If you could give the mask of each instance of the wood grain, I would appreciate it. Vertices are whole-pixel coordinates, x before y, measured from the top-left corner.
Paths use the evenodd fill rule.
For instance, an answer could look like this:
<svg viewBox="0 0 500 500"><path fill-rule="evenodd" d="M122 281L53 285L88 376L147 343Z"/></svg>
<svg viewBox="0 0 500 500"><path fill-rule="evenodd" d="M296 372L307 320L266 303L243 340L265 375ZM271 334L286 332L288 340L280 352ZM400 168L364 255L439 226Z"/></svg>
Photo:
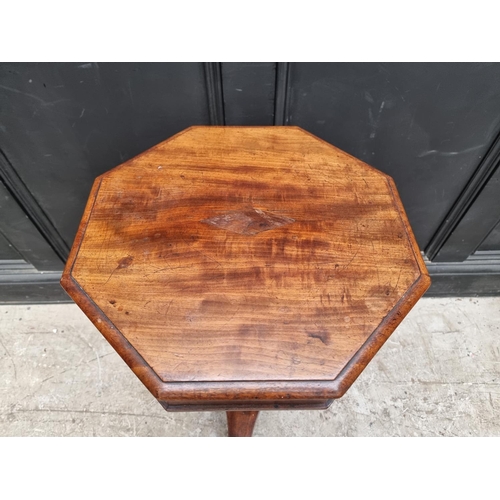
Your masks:
<svg viewBox="0 0 500 500"><path fill-rule="evenodd" d="M192 127L100 177L95 184L62 279L63 286L151 391L169 409L208 404L216 405L244 404L247 409L308 403L314 406L343 394L431 283L391 178L296 127Z"/></svg>
<svg viewBox="0 0 500 500"><path fill-rule="evenodd" d="M251 437L253 433L254 428L259 412L257 411L227 411L228 435L230 437Z"/></svg>

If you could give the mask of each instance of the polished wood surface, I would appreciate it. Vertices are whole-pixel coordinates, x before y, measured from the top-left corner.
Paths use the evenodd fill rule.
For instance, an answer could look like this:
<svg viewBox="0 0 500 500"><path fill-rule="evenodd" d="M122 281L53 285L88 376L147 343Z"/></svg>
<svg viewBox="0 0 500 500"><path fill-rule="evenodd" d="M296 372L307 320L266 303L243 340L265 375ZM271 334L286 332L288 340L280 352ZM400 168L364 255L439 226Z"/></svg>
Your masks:
<svg viewBox="0 0 500 500"><path fill-rule="evenodd" d="M315 407L343 394L431 283L391 178L297 127L193 127L162 143L97 179L62 279L63 286L166 409L199 409L200 404L222 409L286 408L291 405Z"/></svg>
<svg viewBox="0 0 500 500"><path fill-rule="evenodd" d="M228 435L230 437L251 437L253 433L254 428L259 412L257 411L227 411Z"/></svg>

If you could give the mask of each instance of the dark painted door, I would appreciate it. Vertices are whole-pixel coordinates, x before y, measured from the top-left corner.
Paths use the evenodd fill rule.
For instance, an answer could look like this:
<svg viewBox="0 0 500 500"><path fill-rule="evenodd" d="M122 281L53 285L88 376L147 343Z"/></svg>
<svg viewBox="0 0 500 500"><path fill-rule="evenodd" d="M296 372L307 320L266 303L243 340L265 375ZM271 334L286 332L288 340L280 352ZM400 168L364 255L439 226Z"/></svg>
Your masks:
<svg viewBox="0 0 500 500"><path fill-rule="evenodd" d="M428 267L434 278L430 294L500 294L500 247L495 245L499 229L493 229L500 219L499 159L500 107L500 65L491 63L345 64L282 63L278 66L277 109L276 123L299 125L392 176L395 180L420 247L430 261Z"/></svg>
<svg viewBox="0 0 500 500"><path fill-rule="evenodd" d="M68 300L58 284L59 275L76 232L91 185L95 177L183 129L194 124L209 124L212 111L207 103L214 101L215 89L209 89L203 64L187 63L151 64L76 63L54 64L0 64L0 178L4 183L3 191L8 198L9 207L1 206L1 218L0 302ZM13 219L13 211L18 222L16 235L31 235L31 241L20 243L6 227ZM44 280L45 288L26 285L26 265L30 265L30 280ZM29 252L43 255L38 259L33 259Z"/></svg>
<svg viewBox="0 0 500 500"><path fill-rule="evenodd" d="M499 148L496 140L500 130L500 64L252 63L78 63L59 64L0 63L0 197L3 202L0 214L0 301L64 300L57 283L58 275L71 245L94 177L191 125L298 125L394 177L422 252L426 254L434 281L430 294L463 294L500 293L500 271L498 166Z"/></svg>
<svg viewBox="0 0 500 500"><path fill-rule="evenodd" d="M67 299L57 283L63 266L63 261L44 238L33 222L7 189L4 183L0 181L0 301L17 303L22 302L48 302Z"/></svg>

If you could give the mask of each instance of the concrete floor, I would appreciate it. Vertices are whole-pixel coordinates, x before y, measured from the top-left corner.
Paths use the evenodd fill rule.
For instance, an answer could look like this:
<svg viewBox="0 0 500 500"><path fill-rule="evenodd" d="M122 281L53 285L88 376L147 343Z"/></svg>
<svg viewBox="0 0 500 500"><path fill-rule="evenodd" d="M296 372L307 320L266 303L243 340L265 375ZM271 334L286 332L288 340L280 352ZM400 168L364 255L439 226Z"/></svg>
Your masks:
<svg viewBox="0 0 500 500"><path fill-rule="evenodd" d="M492 298L422 299L415 307L343 398L324 411L270 411L259 414L254 436L500 436L500 297ZM226 432L225 414L221 412L187 413L166 413L79 309L74 305L33 305L29 306L0 306L0 436L223 436Z"/></svg>

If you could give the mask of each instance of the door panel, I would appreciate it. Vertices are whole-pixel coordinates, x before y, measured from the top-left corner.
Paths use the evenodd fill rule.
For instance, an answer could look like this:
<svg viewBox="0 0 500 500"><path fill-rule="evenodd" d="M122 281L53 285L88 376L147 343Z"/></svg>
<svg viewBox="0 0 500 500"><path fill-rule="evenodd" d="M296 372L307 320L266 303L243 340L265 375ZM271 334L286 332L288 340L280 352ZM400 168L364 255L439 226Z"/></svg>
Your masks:
<svg viewBox="0 0 500 500"><path fill-rule="evenodd" d="M68 298L59 285L59 279L63 266L63 262L42 235L0 180L0 303L67 302Z"/></svg>
<svg viewBox="0 0 500 500"><path fill-rule="evenodd" d="M276 69L276 63L222 63L222 84L224 100L225 125L274 125L274 104Z"/></svg>
<svg viewBox="0 0 500 500"><path fill-rule="evenodd" d="M20 255L4 236L1 232L0 234L0 262L6 260L12 261L13 260L22 260L22 257Z"/></svg>
<svg viewBox="0 0 500 500"><path fill-rule="evenodd" d="M4 184L0 181L0 233L6 241L10 244L20 259L29 264L38 271L62 271L63 267L63 261L59 258L55 252L23 210L17 201L6 188Z"/></svg>
<svg viewBox="0 0 500 500"><path fill-rule="evenodd" d="M478 250L485 251L500 251L500 223L498 223L485 239L479 247Z"/></svg>
<svg viewBox="0 0 500 500"><path fill-rule="evenodd" d="M433 260L436 262L460 262L465 260L475 252L479 248L481 244L494 229L500 219L500 168L497 168L451 234Z"/></svg>
<svg viewBox="0 0 500 500"><path fill-rule="evenodd" d="M28 187L36 202L59 233L67 248L71 246L90 188L95 177L191 125L209 123L204 69L202 64L190 63L149 64L121 63L94 63L30 64L0 64L0 147L22 182Z"/></svg>
<svg viewBox="0 0 500 500"><path fill-rule="evenodd" d="M289 65L286 123L300 126L394 177L421 250L425 249L478 166L500 129L500 64L440 64L436 63L414 64L380 64L338 63L332 64L294 63Z"/></svg>
<svg viewBox="0 0 500 500"><path fill-rule="evenodd" d="M191 125L298 125L394 177L421 249L433 260L427 263L434 282L428 294L443 295L500 294L500 194L497 181L500 152L500 63L487 63L320 63L4 63L0 64L0 261L0 302L68 300L57 281L83 212L90 188L95 177Z"/></svg>

